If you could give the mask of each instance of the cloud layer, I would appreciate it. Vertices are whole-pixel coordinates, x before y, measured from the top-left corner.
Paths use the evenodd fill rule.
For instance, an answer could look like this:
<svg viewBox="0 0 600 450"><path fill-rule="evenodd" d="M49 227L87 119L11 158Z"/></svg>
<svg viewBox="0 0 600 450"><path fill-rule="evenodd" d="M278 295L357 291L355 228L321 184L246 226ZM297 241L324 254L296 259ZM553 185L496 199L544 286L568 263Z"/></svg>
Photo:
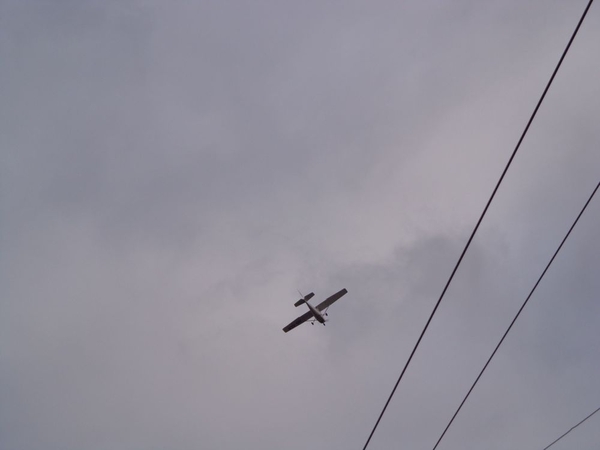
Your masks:
<svg viewBox="0 0 600 450"><path fill-rule="evenodd" d="M585 5L558 2L464 2L290 3L148 2L64 3L4 2L0 7L0 57L3 61L1 116L0 388L0 447L9 449L298 448L361 448ZM599 15L593 7L474 243L371 444L371 448L431 447L596 183L599 171ZM600 242L597 233L600 209L594 200L440 448L542 448L598 406ZM323 297L344 286L350 294L332 308L327 327L305 325L284 336L280 329L295 317L296 288ZM600 440L599 428L588 423L555 448L582 448Z"/></svg>

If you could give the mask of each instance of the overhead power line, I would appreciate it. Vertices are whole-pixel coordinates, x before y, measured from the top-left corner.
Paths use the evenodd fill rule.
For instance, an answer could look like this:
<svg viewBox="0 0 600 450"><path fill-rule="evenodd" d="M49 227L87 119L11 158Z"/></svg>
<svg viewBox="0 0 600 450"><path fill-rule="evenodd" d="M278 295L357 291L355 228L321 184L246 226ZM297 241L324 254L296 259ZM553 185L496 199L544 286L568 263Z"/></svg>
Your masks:
<svg viewBox="0 0 600 450"><path fill-rule="evenodd" d="M578 423L572 427L566 432L542 450L546 450L559 441L568 434L586 421L599 411L600 411L600 408L598 408Z"/></svg>
<svg viewBox="0 0 600 450"><path fill-rule="evenodd" d="M485 371L514 324L530 299L551 265L564 244L592 199L600 187L600 181L595 188L580 212L545 268L515 316L482 369L456 411L449 422L433 448L435 450L438 446L471 393Z"/></svg>
<svg viewBox="0 0 600 450"><path fill-rule="evenodd" d="M546 86L538 102L507 163L470 236L454 268L421 333L384 406L376 421L374 426L362 450L366 450L393 396L409 365L443 298L475 235L509 168L543 101L574 39L577 34L584 19L593 1L589 1L581 17Z"/></svg>

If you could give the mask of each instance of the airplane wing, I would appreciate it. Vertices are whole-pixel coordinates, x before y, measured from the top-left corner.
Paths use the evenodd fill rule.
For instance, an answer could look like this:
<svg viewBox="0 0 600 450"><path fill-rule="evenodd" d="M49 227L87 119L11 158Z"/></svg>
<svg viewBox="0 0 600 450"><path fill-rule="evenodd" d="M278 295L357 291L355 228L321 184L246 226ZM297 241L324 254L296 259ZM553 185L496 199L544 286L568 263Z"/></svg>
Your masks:
<svg viewBox="0 0 600 450"><path fill-rule="evenodd" d="M329 307L330 306L336 301L348 292L346 289L342 289L325 300L315 307L320 311L321 311Z"/></svg>
<svg viewBox="0 0 600 450"><path fill-rule="evenodd" d="M293 321L285 327L284 326L283 331L287 333L287 332L291 330L314 317L312 312L308 310L308 312L300 316Z"/></svg>

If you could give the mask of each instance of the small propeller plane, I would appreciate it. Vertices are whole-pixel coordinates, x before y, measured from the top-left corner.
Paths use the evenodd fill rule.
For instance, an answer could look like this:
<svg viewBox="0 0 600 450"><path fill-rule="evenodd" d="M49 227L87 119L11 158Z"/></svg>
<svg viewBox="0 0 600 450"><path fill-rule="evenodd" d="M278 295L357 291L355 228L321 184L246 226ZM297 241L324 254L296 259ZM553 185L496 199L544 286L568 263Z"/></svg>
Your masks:
<svg viewBox="0 0 600 450"><path fill-rule="evenodd" d="M300 316L282 329L285 333L308 321L313 325L315 321L325 325L327 315L327 311L330 306L348 292L346 289L343 289L329 297L315 307L307 301L315 295L311 292L296 302L293 306L297 307L305 303L309 309L308 312Z"/></svg>

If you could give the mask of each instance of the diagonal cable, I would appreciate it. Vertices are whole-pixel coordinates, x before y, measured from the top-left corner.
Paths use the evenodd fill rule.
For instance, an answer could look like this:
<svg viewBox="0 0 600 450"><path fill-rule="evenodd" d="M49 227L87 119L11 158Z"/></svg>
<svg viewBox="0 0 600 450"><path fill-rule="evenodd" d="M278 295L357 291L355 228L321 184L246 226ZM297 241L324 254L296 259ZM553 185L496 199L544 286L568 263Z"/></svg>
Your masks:
<svg viewBox="0 0 600 450"><path fill-rule="evenodd" d="M586 421L599 411L600 411L600 408L598 408L578 423L572 427L566 432L542 450L546 450L559 441L568 434Z"/></svg>
<svg viewBox="0 0 600 450"><path fill-rule="evenodd" d="M366 450L386 410L416 351L451 282L467 251L481 223L507 172L545 97L584 19L593 1L594 0L590 0L572 35L537 104L504 169L489 199L470 236L444 288L419 337L384 406L362 450Z"/></svg>
<svg viewBox="0 0 600 450"><path fill-rule="evenodd" d="M543 278L559 252L574 228L594 196L600 187L600 181L595 188L580 212L545 268L515 316L507 329L487 361L464 398L449 422L433 448L435 450L438 446L471 393L493 358L514 324L525 307Z"/></svg>

